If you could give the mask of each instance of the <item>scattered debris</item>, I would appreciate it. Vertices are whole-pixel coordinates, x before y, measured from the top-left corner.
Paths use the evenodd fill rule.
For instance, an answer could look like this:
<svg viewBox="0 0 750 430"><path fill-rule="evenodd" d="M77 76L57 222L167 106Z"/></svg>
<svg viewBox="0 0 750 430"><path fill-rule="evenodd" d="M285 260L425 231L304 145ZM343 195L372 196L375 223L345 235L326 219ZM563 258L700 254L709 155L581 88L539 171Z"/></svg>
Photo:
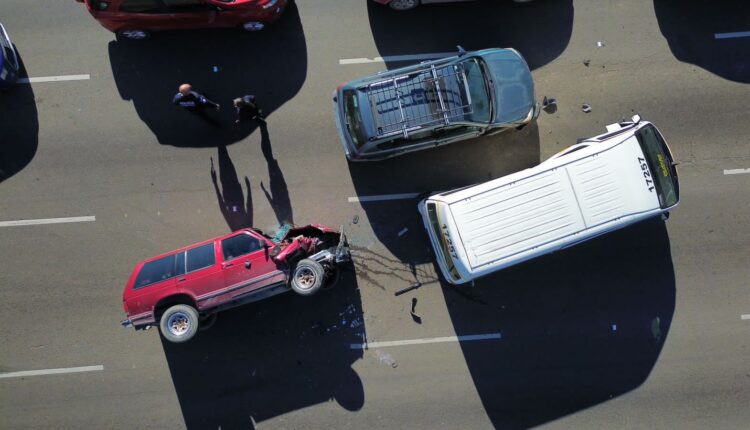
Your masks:
<svg viewBox="0 0 750 430"><path fill-rule="evenodd" d="M584 58L583 63L586 67L589 67L590 63L590 60L589 59L585 59Z"/></svg>
<svg viewBox="0 0 750 430"><path fill-rule="evenodd" d="M597 47L601 47L605 46L605 43L601 41L598 41L597 43Z"/></svg>
<svg viewBox="0 0 750 430"><path fill-rule="evenodd" d="M550 114L555 113L557 109L557 102L555 98L545 96L543 99L542 103L543 109L544 111Z"/></svg>
<svg viewBox="0 0 750 430"><path fill-rule="evenodd" d="M375 353L380 363L383 363L388 365L392 367L393 368L397 368L398 364L394 358L389 354L383 352L379 350L376 350Z"/></svg>
<svg viewBox="0 0 750 430"><path fill-rule="evenodd" d="M592 110L590 105L585 103L582 106L582 111L585 113L590 113Z"/></svg>
<svg viewBox="0 0 750 430"><path fill-rule="evenodd" d="M215 73L219 72L220 68L217 66L213 66L213 69L212 69L214 73Z"/></svg>
<svg viewBox="0 0 750 430"><path fill-rule="evenodd" d="M395 292L394 295L397 296L401 295L405 293L416 289L422 286L421 282L416 282L410 286L401 290Z"/></svg>
<svg viewBox="0 0 750 430"><path fill-rule="evenodd" d="M353 218L352 222L353 224L357 224L359 220L359 215L355 215Z"/></svg>
<svg viewBox="0 0 750 430"><path fill-rule="evenodd" d="M612 324L611 327L612 331L615 332L617 331L617 326L616 324Z"/></svg>
<svg viewBox="0 0 750 430"><path fill-rule="evenodd" d="M400 237L407 233L408 232L408 228L404 227L406 228L404 228L400 231L398 233L398 237Z"/></svg>

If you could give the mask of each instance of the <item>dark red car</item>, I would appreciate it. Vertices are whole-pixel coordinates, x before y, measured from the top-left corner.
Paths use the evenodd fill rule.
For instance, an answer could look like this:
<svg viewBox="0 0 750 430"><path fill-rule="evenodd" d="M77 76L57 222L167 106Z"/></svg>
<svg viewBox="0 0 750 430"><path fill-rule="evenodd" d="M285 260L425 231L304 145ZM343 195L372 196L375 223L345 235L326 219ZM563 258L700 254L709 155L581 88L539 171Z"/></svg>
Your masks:
<svg viewBox="0 0 750 430"><path fill-rule="evenodd" d="M102 26L124 38L133 39L143 39L149 36L150 32L168 30L203 28L238 27L248 31L260 30L277 19L286 8L288 0L75 0L85 4L89 12Z"/></svg>
<svg viewBox="0 0 750 430"><path fill-rule="evenodd" d="M221 310L256 301L284 292L293 291L306 296L314 294L325 286L332 286L338 280L340 264L350 261L350 254L345 234L321 225L309 225L303 227L285 226L273 238L256 229L241 229L230 234L182 248L141 262L136 266L123 292L123 304L127 319L122 321L123 326L144 329L158 324L163 337L172 342L185 342L194 336L201 322Z"/></svg>

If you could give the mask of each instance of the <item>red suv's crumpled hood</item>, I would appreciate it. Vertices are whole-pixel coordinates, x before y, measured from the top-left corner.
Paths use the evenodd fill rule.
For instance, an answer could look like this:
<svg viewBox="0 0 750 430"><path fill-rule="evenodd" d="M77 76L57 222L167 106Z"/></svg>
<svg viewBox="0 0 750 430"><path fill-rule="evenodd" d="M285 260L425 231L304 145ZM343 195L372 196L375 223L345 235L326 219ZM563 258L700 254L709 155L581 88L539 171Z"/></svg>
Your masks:
<svg viewBox="0 0 750 430"><path fill-rule="evenodd" d="M324 233L338 233L338 230L321 224L309 224L304 226L296 226L288 230L281 240L283 241L293 237L301 235L305 231L311 229L315 229L319 230Z"/></svg>

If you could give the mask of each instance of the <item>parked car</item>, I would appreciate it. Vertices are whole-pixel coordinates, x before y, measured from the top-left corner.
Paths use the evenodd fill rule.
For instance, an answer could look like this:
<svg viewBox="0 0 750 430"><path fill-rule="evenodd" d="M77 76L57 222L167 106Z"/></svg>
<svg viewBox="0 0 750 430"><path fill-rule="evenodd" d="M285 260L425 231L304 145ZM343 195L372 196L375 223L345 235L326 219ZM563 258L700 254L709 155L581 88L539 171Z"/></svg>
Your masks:
<svg viewBox="0 0 750 430"><path fill-rule="evenodd" d="M481 184L433 195L420 202L418 208L436 255L437 263L445 279L452 284L462 284L509 266L549 253L563 249L642 220L660 215L665 217L679 203L679 183L673 156L663 137L652 123L642 121L636 114L631 121L607 126L607 133L584 140L555 155L538 166Z"/></svg>
<svg viewBox="0 0 750 430"><path fill-rule="evenodd" d="M130 276L123 293L123 305L127 318L121 322L123 326L143 329L158 325L164 338L175 343L185 342L195 335L202 320L221 310L260 300L288 291L293 291L305 296L313 295L326 285L332 286L338 280L340 265L350 260L349 248L344 233L325 226L315 224L302 227L287 226L273 237L268 236L258 229L244 229L148 259L138 264Z"/></svg>
<svg viewBox="0 0 750 430"><path fill-rule="evenodd" d="M459 55L383 72L339 85L333 94L334 114L339 135L348 159L354 161L383 159L406 153L473 138L482 135L525 126L539 115L539 107L535 100L534 84L528 65L520 53L513 49L487 49L469 53L459 47Z"/></svg>
<svg viewBox="0 0 750 430"><path fill-rule="evenodd" d="M144 39L155 31L202 28L239 27L248 31L256 31L262 29L279 18L287 6L288 0L75 0L83 3L94 18L104 27L122 37L129 39Z"/></svg>
<svg viewBox="0 0 750 430"><path fill-rule="evenodd" d="M376 2L384 5L388 5L392 9L401 11L413 9L422 4L449 3L458 2L462 2L475 1L473 0L373 0ZM514 2L519 3L527 3L534 0L513 0ZM498 0L491 0L496 1Z"/></svg>
<svg viewBox="0 0 750 430"><path fill-rule="evenodd" d="M20 69L20 65L16 50L4 26L0 22L0 90L5 90L14 84L17 80Z"/></svg>

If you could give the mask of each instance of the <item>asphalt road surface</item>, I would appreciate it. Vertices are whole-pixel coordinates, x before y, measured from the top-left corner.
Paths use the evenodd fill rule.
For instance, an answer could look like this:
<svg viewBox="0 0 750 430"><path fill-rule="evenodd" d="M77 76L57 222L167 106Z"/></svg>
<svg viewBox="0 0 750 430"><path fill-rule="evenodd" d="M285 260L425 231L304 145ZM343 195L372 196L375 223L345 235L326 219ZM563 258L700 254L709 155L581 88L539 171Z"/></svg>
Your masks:
<svg viewBox="0 0 750 430"><path fill-rule="evenodd" d="M747 429L750 424L750 48L750 9L741 2L642 0L540 0L523 6L504 1L435 5L399 15L365 0L299 0L277 24L256 35L223 30L163 34L138 44L118 42L73 0L2 0L0 18L14 39L29 78L73 76L69 79L19 85L0 97L0 428L391 428ZM360 201L363 197L413 193L467 185L527 168L634 112L658 125L679 161L682 202L667 222L651 220L563 252L519 265L459 290L440 285L413 199ZM523 130L367 165L347 164L335 130L329 95L340 82L452 50L458 43L469 49L510 46L519 49L532 66L538 97L556 97L559 108ZM289 294L221 313L215 325L184 345L164 344L156 330L137 332L120 328L122 289L134 265L142 259L246 225L270 230L282 219L345 226L354 248L354 267L337 288L309 299ZM181 81L189 81L224 105L217 119L229 123L231 97L255 92L268 118L268 128L213 128L171 106L170 99ZM417 281L423 286L402 295L393 294ZM28 225L30 220L60 219L61 223ZM214 185L210 174L212 162L220 175Z"/></svg>

